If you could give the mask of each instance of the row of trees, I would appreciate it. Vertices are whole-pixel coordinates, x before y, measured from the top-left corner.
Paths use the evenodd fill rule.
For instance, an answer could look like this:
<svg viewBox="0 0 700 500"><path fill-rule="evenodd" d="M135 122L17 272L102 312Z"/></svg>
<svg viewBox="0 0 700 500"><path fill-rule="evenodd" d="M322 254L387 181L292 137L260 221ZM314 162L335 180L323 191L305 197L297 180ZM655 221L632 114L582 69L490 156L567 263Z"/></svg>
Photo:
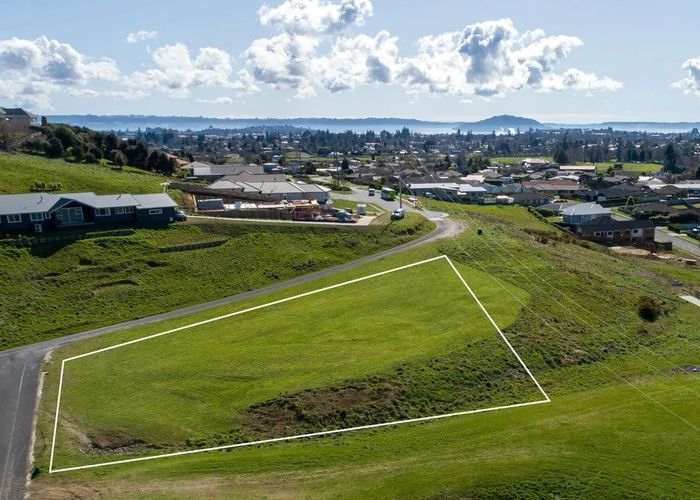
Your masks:
<svg viewBox="0 0 700 500"><path fill-rule="evenodd" d="M69 161L80 163L99 163L106 160L119 167L126 165L170 175L175 172L177 168L176 160L168 155L160 151L154 151L150 152L144 140L135 139L121 140L116 134L94 131L87 128L59 124L55 125L44 123L41 127L33 128L34 134L22 143L21 148L29 153L45 155L50 158L63 158Z"/></svg>

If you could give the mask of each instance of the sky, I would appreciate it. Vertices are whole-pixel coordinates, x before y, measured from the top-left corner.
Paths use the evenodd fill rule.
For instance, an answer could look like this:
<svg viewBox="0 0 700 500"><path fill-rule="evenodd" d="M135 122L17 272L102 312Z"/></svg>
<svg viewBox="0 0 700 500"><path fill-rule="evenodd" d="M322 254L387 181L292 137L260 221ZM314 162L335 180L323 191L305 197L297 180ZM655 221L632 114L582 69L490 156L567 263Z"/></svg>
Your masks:
<svg viewBox="0 0 700 500"><path fill-rule="evenodd" d="M128 114L246 118L255 117L393 117L448 121L472 121L501 113L525 116L547 122L588 123L603 121L700 121L700 2L672 0L662 2L537 0L492 2L461 0L234 0L164 1L0 0L0 107L21 106L43 114Z"/></svg>

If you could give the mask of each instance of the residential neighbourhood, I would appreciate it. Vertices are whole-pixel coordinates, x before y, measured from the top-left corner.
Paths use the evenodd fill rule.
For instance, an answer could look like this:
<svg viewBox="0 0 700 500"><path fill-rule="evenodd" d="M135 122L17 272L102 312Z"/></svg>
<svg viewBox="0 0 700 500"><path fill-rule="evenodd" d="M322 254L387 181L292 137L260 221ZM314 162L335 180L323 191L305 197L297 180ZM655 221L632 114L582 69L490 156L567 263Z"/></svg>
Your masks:
<svg viewBox="0 0 700 500"><path fill-rule="evenodd" d="M700 491L700 110L700 2L589 2L304 0L157 2L68 0L61 2L3 2L0 35L0 500L184 499L435 500L462 499L694 499Z"/></svg>

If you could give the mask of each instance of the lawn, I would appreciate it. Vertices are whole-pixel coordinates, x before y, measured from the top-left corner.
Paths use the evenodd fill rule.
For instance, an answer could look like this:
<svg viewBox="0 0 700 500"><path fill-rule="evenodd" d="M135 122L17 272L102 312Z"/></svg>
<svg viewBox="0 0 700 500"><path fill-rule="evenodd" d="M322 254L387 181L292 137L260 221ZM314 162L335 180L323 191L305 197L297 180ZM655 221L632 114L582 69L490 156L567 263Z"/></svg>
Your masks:
<svg viewBox="0 0 700 500"><path fill-rule="evenodd" d="M677 294L700 286L699 270L668 263L610 255L595 245L576 241L520 207L449 206L450 210L470 227L458 239L447 239L290 290L269 295L269 300L443 253L449 255L474 285L474 289L552 399L550 404L323 438L65 473L46 474L61 352L48 362L35 449L37 474L29 490L37 497L95 495L112 498L213 498L231 495L253 498L279 496L314 498L592 498L609 497L658 498L692 498L700 488L700 453L697 446L698 408L698 375L682 368L700 364L700 308L678 299ZM423 360L417 359L357 380L358 387L380 387L389 379L404 381L412 397L398 401L396 408L412 412L420 400L435 405L434 395L454 395L455 380L469 380L477 387L490 384L500 398L509 394L494 371L500 364L477 362L496 349L484 339ZM164 323L71 345L64 353L83 352L178 325L178 319ZM316 423L318 416L308 411L307 391L275 399L259 408L270 410L288 404ZM639 318L638 307L641 296L653 297L664 309L656 322ZM207 444L237 436L227 434L194 436ZM443 322L442 314L434 311L425 322ZM325 388L335 395L343 383ZM429 314L414 306L412 314ZM204 320L210 312L190 318Z"/></svg>
<svg viewBox="0 0 700 500"><path fill-rule="evenodd" d="M650 173L658 172L662 169L663 165L656 163L642 162L638 163L634 162L624 162L622 170L625 171L636 172L649 174ZM614 167L614 162L600 162L596 164L596 171L604 173L611 167ZM592 163L586 162L579 162L580 165L592 165Z"/></svg>
<svg viewBox="0 0 700 500"><path fill-rule="evenodd" d="M430 231L434 224L417 215L387 225L356 228L311 227L295 225L252 224L211 221L195 224L178 224L159 230L139 229L132 236L104 237L67 243L48 244L30 248L0 247L0 322L3 327L0 333L0 350L153 314L250 290L367 255L406 242ZM161 253L160 248L180 244L224 239L225 244L212 248L168 253Z"/></svg>
<svg viewBox="0 0 700 500"><path fill-rule="evenodd" d="M528 156L524 155L522 156L497 156L489 159L508 165L515 164L520 164L523 159L528 158L532 158L543 159L551 162L553 157L549 156L530 155Z"/></svg>
<svg viewBox="0 0 700 500"><path fill-rule="evenodd" d="M73 192L90 191L98 194L127 193L136 194L162 192L163 188L162 184L167 178L129 167L119 170L107 165L97 164L82 164L66 162L58 159L55 160L33 155L0 153L0 194L19 193L28 192L36 180L46 184L57 183L62 183L61 192Z"/></svg>
<svg viewBox="0 0 700 500"><path fill-rule="evenodd" d="M493 327L444 258L324 292L67 362L64 375L56 468L206 446L220 442L227 444L326 430L543 399L509 352ZM500 396L496 376L490 378L488 386L469 387L459 383L458 371L450 378L455 387L445 386L438 395L417 390L425 381L413 367L424 369L466 346L480 346L480 351L463 360L462 370L514 370L511 382L504 376ZM481 274L468 271L466 277L492 300L493 288ZM517 318L517 308L512 301L507 314L502 306L494 308L505 327ZM58 360L68 353L81 353L82 346L54 354ZM298 415L288 413L293 400Z"/></svg>

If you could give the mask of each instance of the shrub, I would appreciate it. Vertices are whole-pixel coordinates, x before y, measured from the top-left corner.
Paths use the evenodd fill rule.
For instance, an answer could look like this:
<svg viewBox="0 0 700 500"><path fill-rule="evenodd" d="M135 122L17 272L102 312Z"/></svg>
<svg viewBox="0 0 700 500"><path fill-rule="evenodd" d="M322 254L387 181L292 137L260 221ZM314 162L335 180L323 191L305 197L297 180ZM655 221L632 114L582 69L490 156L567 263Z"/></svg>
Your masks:
<svg viewBox="0 0 700 500"><path fill-rule="evenodd" d="M661 304L660 304L651 297L647 296L642 296L639 301L638 308L638 312L640 317L646 321L653 322L660 316L663 311Z"/></svg>

